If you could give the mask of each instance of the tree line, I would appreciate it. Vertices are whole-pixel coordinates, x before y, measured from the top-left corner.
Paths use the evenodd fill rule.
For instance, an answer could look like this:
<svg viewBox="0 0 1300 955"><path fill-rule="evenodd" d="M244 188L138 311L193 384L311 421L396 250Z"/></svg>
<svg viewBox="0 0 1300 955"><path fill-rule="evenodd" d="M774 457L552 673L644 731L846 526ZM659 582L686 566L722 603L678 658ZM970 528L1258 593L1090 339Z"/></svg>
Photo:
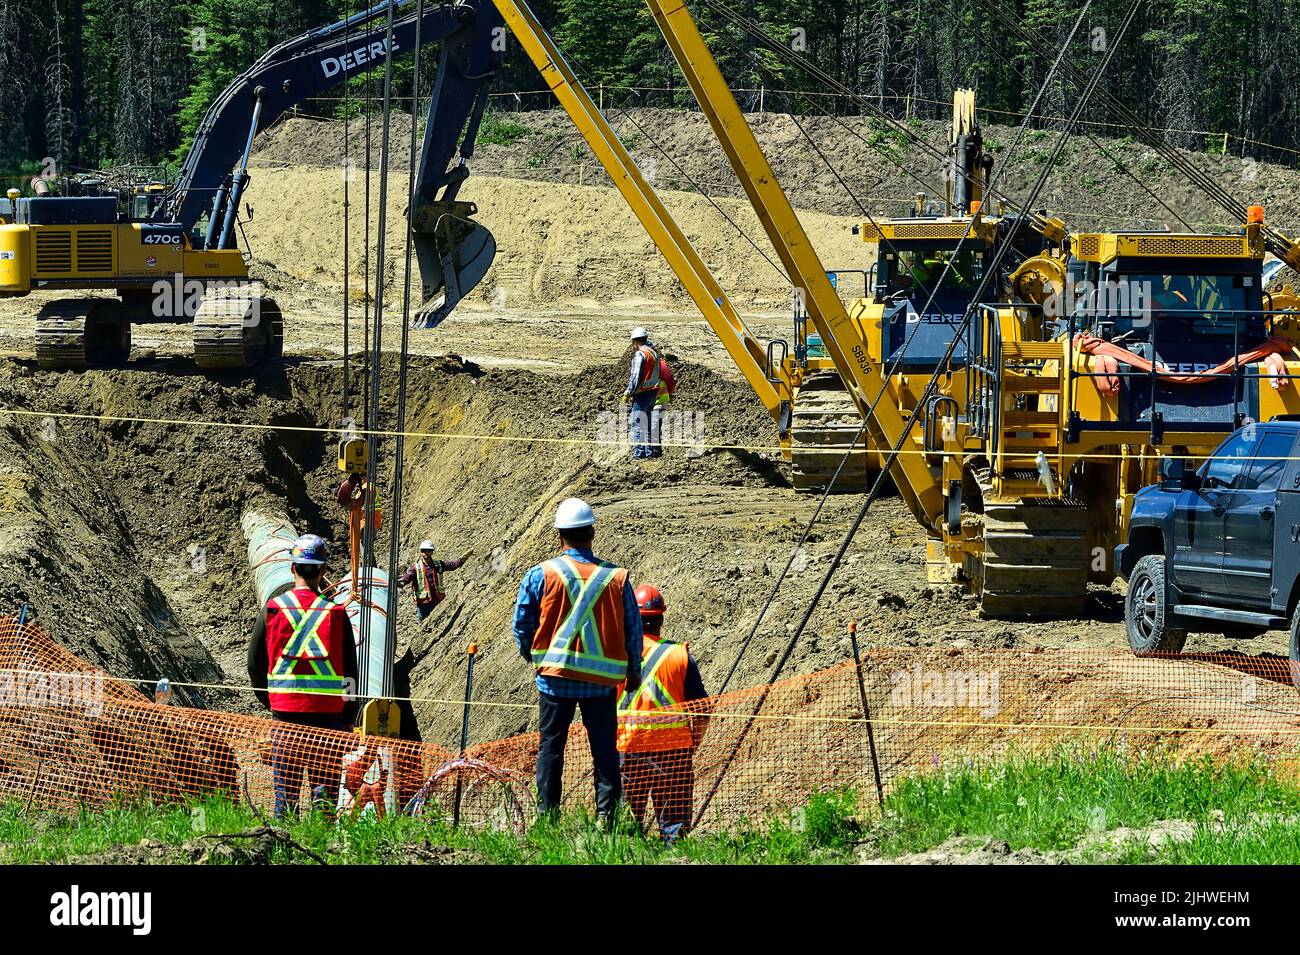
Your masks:
<svg viewBox="0 0 1300 955"><path fill-rule="evenodd" d="M0 0L0 88L6 92L0 134L0 170L10 175L55 164L63 170L177 161L213 96L274 44L360 9L355 0L45 0L44 4ZM943 117L955 86L975 86L981 107L1015 114L1029 108L1081 7L1040 0L694 0L691 9L733 89L763 89L767 110L863 112L861 102L828 95L827 76L895 115ZM1230 133L1230 149L1258 158L1289 161L1288 149L1300 149L1300 98L1293 96L1289 67L1300 55L1299 0L1147 0L1115 54L1103 85L1151 126ZM588 85L609 90L607 105L690 105L684 84L643 0L534 0L533 7ZM1066 56L1085 74L1091 73L1116 35L1132 0L1093 0ZM537 91L540 78L515 44L498 91ZM1075 84L1058 76L1041 101L1040 113L1067 114L1080 92ZM756 41L729 13L754 22L778 42L776 51ZM335 96L303 107L310 114L337 116L341 102ZM397 96L410 96L412 65L405 61L397 71ZM519 109L550 105L535 95L499 101ZM1095 122L1114 122L1104 104L1092 103L1085 118ZM366 80L358 76L351 84L353 110L364 101ZM1181 133L1170 137L1189 146L1204 146L1204 139ZM741 93L747 107L757 107L756 93ZM425 69L435 68L434 52L425 50Z"/></svg>

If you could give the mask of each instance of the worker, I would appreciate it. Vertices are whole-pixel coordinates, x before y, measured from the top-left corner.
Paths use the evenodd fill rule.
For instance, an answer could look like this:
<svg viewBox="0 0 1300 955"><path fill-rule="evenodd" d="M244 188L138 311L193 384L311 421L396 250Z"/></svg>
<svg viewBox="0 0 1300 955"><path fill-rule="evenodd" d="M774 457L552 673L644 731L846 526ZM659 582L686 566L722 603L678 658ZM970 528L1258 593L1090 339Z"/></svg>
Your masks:
<svg viewBox="0 0 1300 955"><path fill-rule="evenodd" d="M662 437L663 416L676 392L676 381L666 358L659 354L659 383L652 412L650 434L651 432L651 452L649 457L656 458L663 456Z"/></svg>
<svg viewBox="0 0 1300 955"><path fill-rule="evenodd" d="M343 747L295 733L292 726L348 730L354 717L357 664L355 634L345 608L322 595L322 574L327 555L326 541L313 534L303 534L291 545L289 558L294 587L270 599L256 620L247 650L248 674L259 702L273 714L271 757L276 817L296 812L304 768L308 774L314 801L330 802L327 792L340 781Z"/></svg>
<svg viewBox="0 0 1300 955"><path fill-rule="evenodd" d="M445 598L442 582L442 574L460 569L469 558L469 554L450 560L435 560L434 555L434 544L426 538L419 546L420 556L402 576L399 580L399 586L405 587L414 584L415 603L420 620L424 621Z"/></svg>
<svg viewBox="0 0 1300 955"><path fill-rule="evenodd" d="M560 805L565 746L575 709L580 710L590 746L594 770L597 818L604 828L612 827L622 792L617 744L616 688L622 684L635 690L640 684L642 640L641 619L627 571L594 556L595 515L590 505L574 497L559 503L554 521L562 553L530 569L520 584L514 618L514 634L521 656L534 665L539 704L540 743L536 767L539 812L554 817Z"/></svg>
<svg viewBox="0 0 1300 955"><path fill-rule="evenodd" d="M650 434L651 420L660 382L660 366L658 353L649 342L646 329L638 326L632 330L630 335L634 349L631 362L629 377L624 396L624 402L632 404L631 421L631 439L633 446L632 454L635 459L643 459L655 456Z"/></svg>
<svg viewBox="0 0 1300 955"><path fill-rule="evenodd" d="M622 761L622 778L626 803L638 825L643 827L647 804L653 800L660 837L669 844L689 832L693 805L694 755L707 727L709 705L697 703L708 698L698 667L685 644L666 639L661 630L667 605L658 588L644 583L634 590L644 632L642 672L639 688L621 688L618 704L619 725L618 746Z"/></svg>

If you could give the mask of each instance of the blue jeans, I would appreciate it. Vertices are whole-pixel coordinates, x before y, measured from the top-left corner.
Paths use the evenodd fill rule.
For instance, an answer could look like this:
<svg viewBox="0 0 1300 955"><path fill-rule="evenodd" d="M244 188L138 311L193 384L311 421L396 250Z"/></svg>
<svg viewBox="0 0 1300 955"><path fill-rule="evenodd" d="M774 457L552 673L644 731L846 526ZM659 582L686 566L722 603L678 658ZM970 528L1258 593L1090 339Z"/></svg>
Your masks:
<svg viewBox="0 0 1300 955"><path fill-rule="evenodd" d="M633 395L631 410L631 439L633 446L632 456L638 459L651 457L655 455L656 450L651 443L652 439L651 428L653 411L657 394L654 390Z"/></svg>
<svg viewBox="0 0 1300 955"><path fill-rule="evenodd" d="M617 732L616 696L612 688L607 695L589 698L568 698L539 693L539 715L540 743L536 766L539 812L558 810L561 800L565 745L568 739L568 732L576 711L580 711L587 734L593 762L597 814L611 818L616 811L621 794L620 762L616 744Z"/></svg>
<svg viewBox="0 0 1300 955"><path fill-rule="evenodd" d="M271 730L271 764L274 792L274 813L276 818L297 814L304 770L307 774L313 801L320 800L329 812L333 811L341 775L343 750L334 739L322 740L314 734L298 731L295 727L321 728L338 730L345 729L343 715L335 714L274 712Z"/></svg>

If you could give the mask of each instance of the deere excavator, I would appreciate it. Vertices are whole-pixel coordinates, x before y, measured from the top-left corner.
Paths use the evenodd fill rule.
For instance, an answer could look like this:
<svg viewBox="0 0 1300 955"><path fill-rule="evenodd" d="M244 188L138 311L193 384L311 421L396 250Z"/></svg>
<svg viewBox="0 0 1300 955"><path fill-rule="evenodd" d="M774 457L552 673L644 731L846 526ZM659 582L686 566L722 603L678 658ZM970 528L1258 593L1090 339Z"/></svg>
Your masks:
<svg viewBox="0 0 1300 955"><path fill-rule="evenodd" d="M24 197L12 189L0 214L0 296L24 296L36 290L70 293L43 304L36 316L36 359L43 369L107 367L128 359L132 324L191 323L197 365L207 369L244 368L281 355L283 330L280 310L249 278L248 260L236 241L254 137L293 107L383 62L388 53L407 54L427 43L441 43L442 53L419 166L416 201L409 212L425 297L433 315L445 315L485 274L496 250L490 232L472 221L473 205L456 200L501 53L495 43L503 24L490 2L432 4L412 13L416 0L396 0L390 32L387 2L278 45L238 77L212 102L173 183L154 177L85 175L33 181L35 195Z"/></svg>

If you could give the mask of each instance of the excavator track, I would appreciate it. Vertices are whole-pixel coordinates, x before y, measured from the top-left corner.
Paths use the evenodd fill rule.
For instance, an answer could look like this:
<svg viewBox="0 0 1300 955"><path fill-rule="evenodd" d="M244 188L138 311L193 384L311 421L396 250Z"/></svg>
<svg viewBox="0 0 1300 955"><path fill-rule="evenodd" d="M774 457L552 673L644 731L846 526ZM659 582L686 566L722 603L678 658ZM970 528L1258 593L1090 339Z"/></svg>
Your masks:
<svg viewBox="0 0 1300 955"><path fill-rule="evenodd" d="M1032 498L1000 501L993 497L988 471L977 472L976 479L984 494L983 513L969 517L980 522L984 557L970 575L979 585L982 615L997 618L1068 617L1081 616L1086 602L1090 560L1087 511L1083 502L1070 499L1044 500Z"/></svg>
<svg viewBox="0 0 1300 955"><path fill-rule="evenodd" d="M196 362L199 367L212 370L247 369L264 360L280 358L283 346L283 321L279 308L272 299L261 297L247 288L213 289L207 293L195 314L192 329Z"/></svg>
<svg viewBox="0 0 1300 955"><path fill-rule="evenodd" d="M852 398L838 374L830 372L811 375L798 390L794 403L791 434L791 454L793 485L801 493L823 492L861 428L862 418ZM833 493L865 493L869 487L867 435L858 442L833 486Z"/></svg>
<svg viewBox="0 0 1300 955"><path fill-rule="evenodd" d="M131 324L120 315L121 303L110 299L61 299L45 304L36 317L36 357L39 368L53 370L113 367L125 363L129 356L131 344Z"/></svg>

